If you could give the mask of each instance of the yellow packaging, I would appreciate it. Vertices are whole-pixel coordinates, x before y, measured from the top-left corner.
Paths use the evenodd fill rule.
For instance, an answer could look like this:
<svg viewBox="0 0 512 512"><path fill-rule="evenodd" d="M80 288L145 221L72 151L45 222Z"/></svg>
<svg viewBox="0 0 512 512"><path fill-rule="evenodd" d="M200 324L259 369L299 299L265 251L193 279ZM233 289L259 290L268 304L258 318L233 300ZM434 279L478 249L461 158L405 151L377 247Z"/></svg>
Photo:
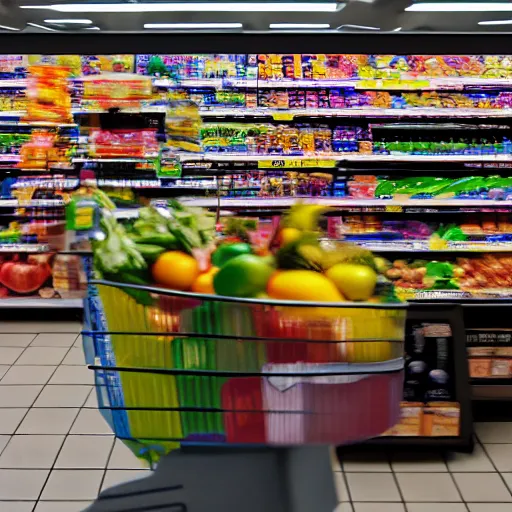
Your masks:
<svg viewBox="0 0 512 512"><path fill-rule="evenodd" d="M440 403L431 402L424 408L423 425L423 435L429 437L455 437L459 436L460 430L460 406L458 403L446 402L438 402Z"/></svg>
<svg viewBox="0 0 512 512"><path fill-rule="evenodd" d="M401 411L399 423L382 435L387 436L397 436L401 437L420 436L422 435L423 414L423 403L407 402L401 402Z"/></svg>

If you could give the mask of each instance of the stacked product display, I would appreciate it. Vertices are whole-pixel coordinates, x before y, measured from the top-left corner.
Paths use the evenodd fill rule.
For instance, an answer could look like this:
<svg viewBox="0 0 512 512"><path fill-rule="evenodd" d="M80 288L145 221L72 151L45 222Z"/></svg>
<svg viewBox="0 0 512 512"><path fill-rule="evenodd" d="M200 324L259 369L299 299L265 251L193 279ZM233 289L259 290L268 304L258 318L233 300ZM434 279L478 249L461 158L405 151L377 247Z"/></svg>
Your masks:
<svg viewBox="0 0 512 512"><path fill-rule="evenodd" d="M242 225L258 248L270 243L281 215L300 199L326 209L322 229L323 243L349 242L375 253L374 271L391 283L398 298L429 305L441 301L477 307L495 303L497 308L511 299L512 215L512 137L512 60L511 56L461 55L225 54L163 55L127 55L5 56L0 87L0 162L5 173L0 204L5 210L5 231L0 240L37 247L39 251L70 249L69 240L50 248L42 245L56 240L53 223L64 227L64 205L67 227L97 229L100 216L87 210L114 201L117 218L134 219L146 215L139 205L161 205L178 196L185 207L203 207L217 214L217 221L238 236ZM456 431L433 428L430 418L444 418L433 405L429 373L443 370L455 384L456 364L441 366L428 355L420 393L409 399L421 405L421 435ZM484 373L504 374L503 349L498 346L491 356L476 351L473 378ZM460 388L455 385L443 398L448 416L464 417ZM429 318L409 325L409 332L424 325L446 325L446 319ZM450 326L454 345L460 342L459 333ZM474 319L468 329L488 328ZM47 279L40 289L54 288ZM73 223L73 211L81 218Z"/></svg>

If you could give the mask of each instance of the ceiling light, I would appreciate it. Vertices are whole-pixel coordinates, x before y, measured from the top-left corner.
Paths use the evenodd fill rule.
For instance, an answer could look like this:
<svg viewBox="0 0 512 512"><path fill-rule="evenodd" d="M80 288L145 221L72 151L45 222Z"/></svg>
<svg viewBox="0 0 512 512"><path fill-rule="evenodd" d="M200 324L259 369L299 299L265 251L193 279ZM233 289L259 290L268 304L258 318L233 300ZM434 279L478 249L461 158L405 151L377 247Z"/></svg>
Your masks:
<svg viewBox="0 0 512 512"><path fill-rule="evenodd" d="M127 13L150 12L186 12L190 11L213 12L326 12L335 12L345 5L334 2L260 2L234 3L206 2L202 3L192 2L171 3L165 2L153 2L151 3L68 3L48 5L24 5L19 7L26 9L45 9L59 12L88 13Z"/></svg>
<svg viewBox="0 0 512 512"><path fill-rule="evenodd" d="M405 9L405 11L414 12L489 12L512 11L512 3L508 2L442 2L421 2L419 3L415 3Z"/></svg>
<svg viewBox="0 0 512 512"><path fill-rule="evenodd" d="M148 23L143 25L145 29L183 29L185 30L190 29L236 29L243 28L243 23Z"/></svg>
<svg viewBox="0 0 512 512"><path fill-rule="evenodd" d="M402 29L402 27L398 27L394 29L393 28L392 32L400 32Z"/></svg>
<svg viewBox="0 0 512 512"><path fill-rule="evenodd" d="M89 27L84 27L85 30L101 30L100 27L96 26L93 26Z"/></svg>
<svg viewBox="0 0 512 512"><path fill-rule="evenodd" d="M49 31L58 32L58 30L48 27L47 27L30 22L27 22L27 25L37 28Z"/></svg>
<svg viewBox="0 0 512 512"><path fill-rule="evenodd" d="M91 25L92 21L88 19L45 19L44 22L50 24L72 24Z"/></svg>
<svg viewBox="0 0 512 512"><path fill-rule="evenodd" d="M486 25L490 26L495 25L510 25L512 24L512 20L497 20L493 21L482 21L478 23L478 25L482 25L486 26Z"/></svg>
<svg viewBox="0 0 512 512"><path fill-rule="evenodd" d="M330 29L330 24L322 23L316 23L318 24L312 23L274 23L269 25L270 29L313 29Z"/></svg>
<svg viewBox="0 0 512 512"><path fill-rule="evenodd" d="M0 25L0 30L18 31L21 29L13 27L2 25Z"/></svg>
<svg viewBox="0 0 512 512"><path fill-rule="evenodd" d="M338 30L348 29L359 30L363 30L378 31L381 29L380 28L372 26L367 26L351 24L345 24L338 27Z"/></svg>

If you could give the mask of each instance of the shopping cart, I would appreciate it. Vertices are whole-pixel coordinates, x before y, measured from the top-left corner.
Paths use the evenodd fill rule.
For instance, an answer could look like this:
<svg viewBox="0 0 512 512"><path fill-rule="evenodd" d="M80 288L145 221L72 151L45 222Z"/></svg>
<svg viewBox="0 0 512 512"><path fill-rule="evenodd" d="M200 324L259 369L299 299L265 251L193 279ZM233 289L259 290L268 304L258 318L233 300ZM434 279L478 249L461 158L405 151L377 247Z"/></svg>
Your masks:
<svg viewBox="0 0 512 512"><path fill-rule="evenodd" d="M234 511L333 510L336 499L332 483L328 445L354 443L380 435L398 422L403 388L403 350L406 304L356 303L314 303L230 298L93 280L85 312L89 328L83 335L87 362L94 371L100 409L118 438L152 466L161 459L150 487L160 489L155 508L136 508L135 501L148 504L148 482L131 483L128 489L102 495L92 510L211 510ZM131 501L122 508L112 508L112 496L121 497L128 493Z"/></svg>

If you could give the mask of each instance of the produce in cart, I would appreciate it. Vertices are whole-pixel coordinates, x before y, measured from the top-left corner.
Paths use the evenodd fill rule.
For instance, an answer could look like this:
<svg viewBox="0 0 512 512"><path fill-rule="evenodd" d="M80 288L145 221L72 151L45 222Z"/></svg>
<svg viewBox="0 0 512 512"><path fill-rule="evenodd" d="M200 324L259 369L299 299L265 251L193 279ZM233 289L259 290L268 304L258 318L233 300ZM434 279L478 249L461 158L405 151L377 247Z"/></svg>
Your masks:
<svg viewBox="0 0 512 512"><path fill-rule="evenodd" d="M107 215L102 220L106 238L94 243L94 263L98 276L108 280L97 284L108 325L104 328L113 333L95 344L99 347L101 364L110 369L115 392L109 395L114 423L124 438L138 441L129 445L138 453L154 459L184 442L277 444L338 443L379 435L398 423L403 382L403 337L406 312L395 296L392 282L378 273L379 262L369 251L345 243L322 241L319 219L324 210L316 206L298 203L290 210L267 245L254 243L257 224L230 221L228 233L216 233L213 215L173 202L168 209L142 208L138 219L124 226ZM358 418L365 416L364 431Z"/></svg>

